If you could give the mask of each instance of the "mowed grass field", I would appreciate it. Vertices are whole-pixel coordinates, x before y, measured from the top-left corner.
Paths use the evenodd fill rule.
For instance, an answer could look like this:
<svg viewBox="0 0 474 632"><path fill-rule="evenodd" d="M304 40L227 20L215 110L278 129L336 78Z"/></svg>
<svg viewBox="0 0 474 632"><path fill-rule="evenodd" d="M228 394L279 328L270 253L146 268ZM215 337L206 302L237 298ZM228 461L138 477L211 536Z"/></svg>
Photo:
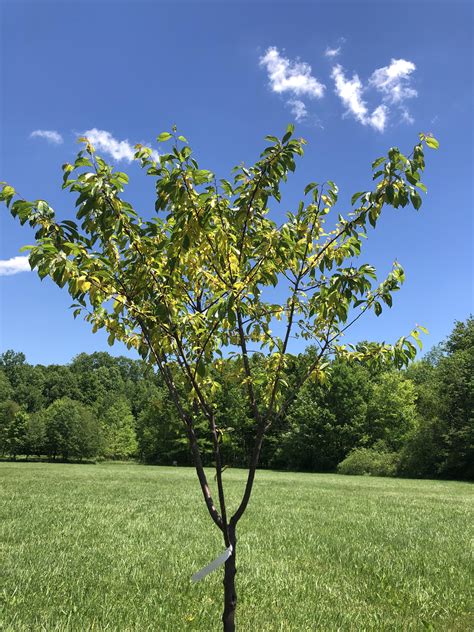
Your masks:
<svg viewBox="0 0 474 632"><path fill-rule="evenodd" d="M366 630L473 630L474 623L469 614L470 535L473 519L473 487L466 483L404 480L259 471L253 497L240 526L238 545L238 629L246 632ZM222 583L221 568L194 586L190 576L224 550L221 538L206 512L193 469L116 464L78 465L35 463L0 463L1 517L1 558L0 562L1 630L61 630L212 631L221 629ZM228 469L224 474L232 504L236 503L245 479L245 471Z"/></svg>

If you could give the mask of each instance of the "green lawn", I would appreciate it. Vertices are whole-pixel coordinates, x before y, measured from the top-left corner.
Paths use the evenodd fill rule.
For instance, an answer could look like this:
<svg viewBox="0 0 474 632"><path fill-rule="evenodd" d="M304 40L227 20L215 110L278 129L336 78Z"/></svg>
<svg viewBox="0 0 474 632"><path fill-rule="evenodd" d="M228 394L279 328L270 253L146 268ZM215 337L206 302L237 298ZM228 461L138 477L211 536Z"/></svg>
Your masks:
<svg viewBox="0 0 474 632"><path fill-rule="evenodd" d="M472 487L466 483L404 480L326 475L259 472L250 506L240 525L238 548L238 629L246 632L366 630L472 630L474 625L469 613L470 532L472 521ZM193 469L114 464L78 465L35 463L0 463L1 539L0 580L1 601L0 630L70 630L203 631L220 630L222 589L220 569L195 586L190 581L191 575L225 548L203 505ZM230 490L231 504L236 502L244 481L244 471L228 469L224 475Z"/></svg>

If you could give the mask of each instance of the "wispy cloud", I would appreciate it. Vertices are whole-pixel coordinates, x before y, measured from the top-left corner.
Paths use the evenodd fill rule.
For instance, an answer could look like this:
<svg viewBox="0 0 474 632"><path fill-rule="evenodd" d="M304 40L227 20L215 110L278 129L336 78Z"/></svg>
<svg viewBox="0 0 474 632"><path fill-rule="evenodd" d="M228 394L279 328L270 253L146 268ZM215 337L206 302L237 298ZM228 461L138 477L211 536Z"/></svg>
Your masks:
<svg viewBox="0 0 474 632"><path fill-rule="evenodd" d="M304 121L307 117L308 113L305 103L302 101L297 99L293 99L288 101L288 105L290 106L292 114L294 115L296 122L300 122Z"/></svg>
<svg viewBox="0 0 474 632"><path fill-rule="evenodd" d="M336 48L333 48L327 47L324 53L325 56L330 58L334 58L338 56L339 55L341 51L341 47L340 46Z"/></svg>
<svg viewBox="0 0 474 632"><path fill-rule="evenodd" d="M414 119L407 108L402 107L401 110L402 121L403 121L408 124L412 124L414 123Z"/></svg>
<svg viewBox="0 0 474 632"><path fill-rule="evenodd" d="M31 138L42 138L53 144L63 144L63 138L60 133L54 130L34 130L30 135Z"/></svg>
<svg viewBox="0 0 474 632"><path fill-rule="evenodd" d="M398 104L410 98L416 97L418 93L415 89L411 87L411 74L415 71L416 67L414 63L403 59L392 59L390 65L376 69L373 73L369 80L369 84L381 92L385 101L392 104Z"/></svg>
<svg viewBox="0 0 474 632"><path fill-rule="evenodd" d="M330 59L333 59L340 55L344 44L346 43L346 38L341 36L337 39L336 46L333 47L327 46L324 53L324 56Z"/></svg>
<svg viewBox="0 0 474 632"><path fill-rule="evenodd" d="M13 275L22 272L30 271L31 269L28 261L28 257L24 256L18 256L5 260L0 260L0 276L4 276Z"/></svg>
<svg viewBox="0 0 474 632"><path fill-rule="evenodd" d="M374 88L382 94L383 102L392 106L398 107L403 122L410 124L414 124L414 119L405 104L405 100L419 96L417 92L411 85L412 77L412 73L417 69L413 62L402 59L392 59L389 65L375 70L369 80L369 86Z"/></svg>
<svg viewBox="0 0 474 632"><path fill-rule="evenodd" d="M385 128L387 121L389 110L386 105L380 105L375 108L368 118L365 124L368 124L378 131L383 132Z"/></svg>
<svg viewBox="0 0 474 632"><path fill-rule="evenodd" d="M362 81L357 73L347 77L344 67L335 59L341 54L345 39L341 36L333 47L328 46L324 53L331 63L331 77L334 82L335 92L344 106L346 115L350 115L363 125L383 133L393 115L398 113L399 120L412 125L414 119L405 104L406 100L417 96L417 92L412 85L412 76L417 67L412 61L392 58L388 65L376 69L367 80ZM275 46L270 46L259 59L259 65L267 70L270 89L275 93L287 96L286 102L297 122L307 121L311 116L308 105L308 99L320 99L325 95L326 85L313 75L311 65L298 59L292 60L288 58ZM370 97L376 95L378 103L370 105Z"/></svg>
<svg viewBox="0 0 474 632"><path fill-rule="evenodd" d="M325 86L317 78L312 75L312 70L310 65L304 62L298 61L293 61L281 55L277 47L268 47L265 53L260 59L260 65L266 68L268 75L271 88L273 92L280 93L288 93L295 97L305 96L311 98L321 98L324 94Z"/></svg>
<svg viewBox="0 0 474 632"><path fill-rule="evenodd" d="M108 154L115 160L120 161L124 160L128 162L132 161L136 152L134 146L127 140L118 140L109 132L105 130L100 130L96 128L93 128L86 131L83 135L89 139L90 141L98 150ZM154 160L158 160L159 156L158 152L152 151L152 157Z"/></svg>
<svg viewBox="0 0 474 632"><path fill-rule="evenodd" d="M384 105L379 105L371 114L362 96L364 88L357 74L353 75L352 79L346 79L342 65L338 64L332 70L332 77L335 83L335 91L345 106L347 112L352 114L358 121L364 125L369 125L379 131L384 131L387 120L388 108Z"/></svg>

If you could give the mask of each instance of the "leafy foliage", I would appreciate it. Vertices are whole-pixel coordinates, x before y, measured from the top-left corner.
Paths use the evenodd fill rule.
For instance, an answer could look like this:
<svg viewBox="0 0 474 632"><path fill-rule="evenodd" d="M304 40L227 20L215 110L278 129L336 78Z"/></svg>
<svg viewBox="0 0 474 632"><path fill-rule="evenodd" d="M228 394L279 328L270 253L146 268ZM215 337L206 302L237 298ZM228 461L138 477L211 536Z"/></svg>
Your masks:
<svg viewBox="0 0 474 632"><path fill-rule="evenodd" d="M158 135L158 142L172 141L171 149L153 160L151 149L137 145L135 158L153 182L156 191L155 214L151 219L141 217L123 196L129 177L106 163L87 139L73 164L63 164L63 186L76 196L76 220L58 221L52 208L43 199L30 202L17 197L14 188L6 184L0 194L14 217L36 229L35 244L27 247L31 266L42 278L49 275L58 286L66 287L73 300L74 316L84 313L94 332L104 327L110 344L117 340L137 349L142 358L158 367L187 433L201 487L210 516L222 532L226 546L233 552L226 565L224 629L234 631L236 526L248 505L264 436L272 424L282 418L308 380L324 380L330 356L348 360L404 365L417 354L415 344L421 344L419 327L393 345L373 343L357 348L341 344L341 335L367 311L380 315L404 280L403 270L397 262L386 279L378 283L375 269L369 264L354 266L369 227L375 227L384 206L420 208L422 200L418 190L427 191L420 178L424 168L424 146L437 147L437 141L423 134L408 157L395 147L373 163L373 189L353 195L351 212L339 216L333 228L325 222L338 201L338 189L333 181L308 184L296 209L279 225L270 216L269 200L281 201L280 187L303 154L305 140L294 138L292 124L281 139L271 136L255 165L235 167L233 180L220 180L209 170L200 168L186 139L174 130ZM224 352L237 356L238 379L244 384L253 437L247 484L238 509L228 519L222 478L223 448L230 427L218 427L216 416ZM316 342L320 348L304 374L291 385L287 378L291 335ZM203 466L198 433L205 422L214 452L219 510L214 503ZM266 299L269 287L286 287L287 300L278 304ZM258 344L262 354L254 365L249 361L250 344ZM283 336L276 335L271 326L274 319L283 321ZM62 400L65 411L72 403Z"/></svg>
<svg viewBox="0 0 474 632"><path fill-rule="evenodd" d="M125 397L116 398L112 396L108 398L108 404L105 411L101 417L102 423L101 428L104 446L102 453L106 458L122 459L126 459L136 455L138 446L136 437L135 426L135 421L129 405Z"/></svg>
<svg viewBox="0 0 474 632"><path fill-rule="evenodd" d="M60 456L65 459L95 456L99 450L99 444L101 437L97 420L90 409L78 402L65 397L54 402L44 411L45 433L45 445L47 454L53 457Z"/></svg>
<svg viewBox="0 0 474 632"><path fill-rule="evenodd" d="M156 211L168 213L146 222L121 195L129 177L106 164L87 140L74 164L64 164L64 187L77 195L77 221L56 221L54 212L45 201L13 200L16 191L6 184L1 195L19 220L36 228L37 243L30 248L30 263L42 277L48 275L60 286L66 286L74 301L75 316L84 310L94 329L107 328L110 342L120 338L130 347L136 347L143 357L163 366L186 353L184 369L188 390L199 400L198 391L212 403L218 388L209 369L223 348L242 342L256 342L269 351L261 406L270 410L279 409L284 398L285 382L280 376L288 341L272 334L270 324L274 317L292 322L302 338L320 340L328 351L359 358L390 355L401 365L414 355L414 344L404 337L393 347L385 345L351 351L334 343L347 324L352 307L381 313L383 304L392 305L392 293L397 290L405 277L398 263L385 281L374 287L375 269L366 263L358 268L342 265L360 253L367 225L375 226L385 203L398 208L411 203L418 209L421 203L417 188L425 189L419 178L424 168L423 141L433 147L433 141L423 136L408 158L396 148L373 163L375 190L356 194L352 199L355 208L331 230L325 230L326 217L337 202L338 189L333 182L309 184L297 209L281 227L269 219L268 198L280 199L280 185L295 168L295 159L303 154L304 140L293 138L291 125L281 141L273 137L254 167L237 166L233 182L223 180L217 186L214 174L199 167L188 144L173 132L159 135L159 141L176 139L172 151L162 154L158 163L152 160L149 148L137 146L136 159L156 183ZM262 288L279 284L283 276L289 279L289 298L286 305L275 305L262 300Z"/></svg>
<svg viewBox="0 0 474 632"><path fill-rule="evenodd" d="M0 448L2 452L10 455L14 458L23 451L23 446L25 442L27 429L27 416L24 410L16 402L8 400L0 405Z"/></svg>
<svg viewBox="0 0 474 632"><path fill-rule="evenodd" d="M339 464L337 470L339 474L354 475L393 476L396 474L399 460L399 455L395 452L389 452L382 444L381 446L370 448L357 448L350 452L348 456Z"/></svg>
<svg viewBox="0 0 474 632"><path fill-rule="evenodd" d="M410 432L414 430L417 422L416 395L414 386L401 372L388 371L381 374L373 383L368 400L368 405L366 421L372 440L384 441L391 450L398 450L402 446Z"/></svg>
<svg viewBox="0 0 474 632"><path fill-rule="evenodd" d="M389 367L369 370L362 364L338 360L330 363L327 380L322 384L309 380L284 416L270 428L261 457L262 466L280 469L315 471L333 471L355 448L371 449L382 441L386 452L399 454L398 475L414 477L448 477L472 479L472 360L472 317L461 323L457 323L447 341L401 372ZM181 422L165 386L157 375L149 371L142 361L96 353L89 356L81 354L66 366L31 366L15 376L17 391L11 385L4 368L0 369L0 455L46 455L46 418L44 411L52 402L71 394L76 401L89 403L99 423L102 436L96 455L108 458L128 458L136 456L149 463L186 465L192 463L189 448L181 430ZM222 364L216 414L218 427L223 429L220 446L225 464L238 467L245 466L252 446L252 420L245 402L244 386L239 382L239 361L228 357ZM28 388L20 380L36 372L44 376L43 387L38 396L45 404L38 412L30 413L15 398ZM316 351L310 346L305 353L291 359L285 376L289 384L295 383L313 359ZM203 463L213 464L213 447L207 436L205 423L201 418L196 427ZM109 393L98 387L94 372L115 389ZM14 352L0 354L0 363L3 367ZM252 363L254 371L260 360L254 356ZM106 376L109 370L116 382Z"/></svg>
<svg viewBox="0 0 474 632"><path fill-rule="evenodd" d="M414 473L419 476L436 476L474 479L474 320L471 315L465 322L457 322L452 333L434 356L436 362L423 361L410 368L409 375L414 380L419 397L419 405L422 420L403 449L401 472Z"/></svg>

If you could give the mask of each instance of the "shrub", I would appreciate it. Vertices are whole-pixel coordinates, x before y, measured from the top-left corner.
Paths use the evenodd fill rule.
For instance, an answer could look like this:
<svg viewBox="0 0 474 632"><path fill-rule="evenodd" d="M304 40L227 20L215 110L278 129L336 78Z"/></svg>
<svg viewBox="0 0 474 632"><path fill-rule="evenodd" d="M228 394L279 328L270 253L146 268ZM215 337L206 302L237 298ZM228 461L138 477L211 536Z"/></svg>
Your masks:
<svg viewBox="0 0 474 632"><path fill-rule="evenodd" d="M398 453L381 450L374 448L356 448L350 452L346 458L337 466L338 473L348 475L395 476L398 466L399 457Z"/></svg>

